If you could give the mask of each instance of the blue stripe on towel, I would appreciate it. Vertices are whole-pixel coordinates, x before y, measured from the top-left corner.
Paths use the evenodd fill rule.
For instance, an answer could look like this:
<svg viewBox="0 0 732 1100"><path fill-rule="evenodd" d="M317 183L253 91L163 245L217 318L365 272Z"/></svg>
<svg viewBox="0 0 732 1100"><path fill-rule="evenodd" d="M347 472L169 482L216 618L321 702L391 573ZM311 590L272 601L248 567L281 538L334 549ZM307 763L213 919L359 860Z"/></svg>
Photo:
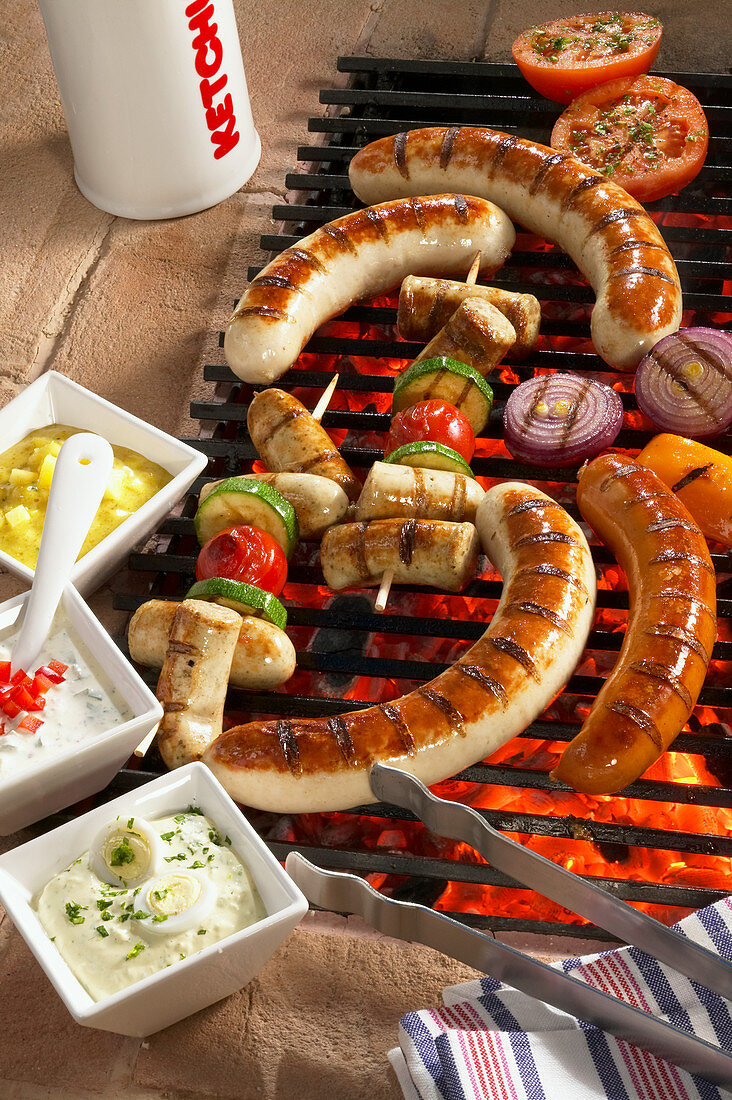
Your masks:
<svg viewBox="0 0 732 1100"><path fill-rule="evenodd" d="M508 1036L512 1050L528 1100L547 1100L542 1086L534 1059L529 1036L522 1032L512 1032Z"/></svg>

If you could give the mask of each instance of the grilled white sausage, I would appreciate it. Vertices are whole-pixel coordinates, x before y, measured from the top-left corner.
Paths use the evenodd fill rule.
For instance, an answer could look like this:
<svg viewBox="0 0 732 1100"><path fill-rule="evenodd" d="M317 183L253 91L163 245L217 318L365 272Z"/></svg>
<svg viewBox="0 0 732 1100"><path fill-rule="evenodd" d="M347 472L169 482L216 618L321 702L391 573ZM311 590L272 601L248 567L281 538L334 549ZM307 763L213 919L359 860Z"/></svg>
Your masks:
<svg viewBox="0 0 732 1100"><path fill-rule="evenodd" d="M326 583L333 589L380 585L385 571L393 570L393 583L424 584L456 592L466 585L475 571L479 549L478 535L473 524L411 519L379 519L371 522L346 524L332 528L324 535L321 545L321 562Z"/></svg>
<svg viewBox="0 0 732 1100"><path fill-rule="evenodd" d="M465 272L478 249L482 251L482 268L491 273L503 264L516 238L511 221L493 204L475 197L451 194L401 200L354 212L325 225L276 257L251 284L239 302L225 332L224 355L235 374L253 384L269 384L289 369L315 330L328 319L344 311L353 301L380 293L398 285L407 274L447 275Z"/></svg>
<svg viewBox="0 0 732 1100"><path fill-rule="evenodd" d="M300 537L304 539L319 539L327 528L342 521L348 509L349 503L347 495L339 485L330 479L317 474L280 472L282 473L259 473L242 475L246 478L263 482L272 486L293 506L297 517ZM202 486L199 496L199 504L220 482L216 481Z"/></svg>
<svg viewBox="0 0 732 1100"><path fill-rule="evenodd" d="M369 472L356 506L355 517L357 521L394 518L436 519L457 522L474 522L477 508L484 496L484 491L475 479L445 471L415 468L398 464L376 461Z"/></svg>
<svg viewBox="0 0 732 1100"><path fill-rule="evenodd" d="M169 768L175 768L200 758L205 749L221 733L224 706L231 664L241 625L241 616L230 608L198 600L184 600L176 609L170 631L165 658L158 683L157 696L163 706L164 713L158 729L157 740L162 758Z"/></svg>
<svg viewBox="0 0 732 1100"><path fill-rule="evenodd" d="M252 616L243 616L229 674L229 683L236 687L251 690L266 690L282 685L292 676L296 667L296 655L294 646L286 633L264 619ZM164 662L174 617L179 604L174 601L150 600L137 609L130 622L128 632L128 644L131 658L139 664L160 669Z"/></svg>
<svg viewBox="0 0 732 1100"><path fill-rule="evenodd" d="M268 388L255 395L248 410L247 424L252 441L266 466L273 472L289 472L314 473L332 480L342 487L349 498L356 499L360 492L361 486L323 427L298 400L281 389Z"/></svg>
<svg viewBox="0 0 732 1100"><path fill-rule="evenodd" d="M583 531L559 505L529 485L506 482L487 491L479 510L478 523L486 548L504 579L503 595L486 633L454 666L423 687L392 702L329 718L256 722L234 728L221 735L204 754L204 760L237 802L277 812L313 812L338 810L373 801L368 779L370 766L378 761L413 773L429 786L480 760L526 728L538 716L569 678L582 652L593 619L596 575Z"/></svg>
<svg viewBox="0 0 732 1100"><path fill-rule="evenodd" d="M478 297L469 297L463 301L441 329L416 358L417 362L428 359L443 356L468 364L485 376L500 362L516 340L516 333L512 325L500 311L488 302Z"/></svg>
<svg viewBox="0 0 732 1100"><path fill-rule="evenodd" d="M365 202L444 191L446 184L492 200L526 228L556 243L569 254L595 290L597 298L591 321L592 336L597 353L609 364L622 370L634 370L641 358L660 338L678 329L682 315L682 297L677 271L663 238L641 205L618 185L591 170L574 157L516 136L477 127L454 127L415 130L375 141L358 152L350 164L349 175L354 192Z"/></svg>
<svg viewBox="0 0 732 1100"><path fill-rule="evenodd" d="M452 280L409 276L403 281L400 292L397 324L400 334L405 340L426 342L434 338L466 298L481 298L499 310L512 325L516 335L515 343L506 351L506 358L513 360L523 359L538 341L541 317L540 303L533 295L506 291L492 286L474 285Z"/></svg>

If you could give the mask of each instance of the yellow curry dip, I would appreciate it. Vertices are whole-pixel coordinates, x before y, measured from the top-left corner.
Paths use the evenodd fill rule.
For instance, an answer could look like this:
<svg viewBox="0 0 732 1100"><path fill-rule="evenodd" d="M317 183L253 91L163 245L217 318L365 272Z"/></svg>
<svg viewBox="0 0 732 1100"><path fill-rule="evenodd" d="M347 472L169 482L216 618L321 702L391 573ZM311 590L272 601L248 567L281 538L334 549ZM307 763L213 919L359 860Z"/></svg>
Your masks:
<svg viewBox="0 0 732 1100"><path fill-rule="evenodd" d="M52 476L57 456L65 440L84 429L58 425L49 425L33 432L0 455L0 549L32 569L36 564ZM126 447L114 446L114 465L106 491L79 556L83 556L170 481L173 474Z"/></svg>

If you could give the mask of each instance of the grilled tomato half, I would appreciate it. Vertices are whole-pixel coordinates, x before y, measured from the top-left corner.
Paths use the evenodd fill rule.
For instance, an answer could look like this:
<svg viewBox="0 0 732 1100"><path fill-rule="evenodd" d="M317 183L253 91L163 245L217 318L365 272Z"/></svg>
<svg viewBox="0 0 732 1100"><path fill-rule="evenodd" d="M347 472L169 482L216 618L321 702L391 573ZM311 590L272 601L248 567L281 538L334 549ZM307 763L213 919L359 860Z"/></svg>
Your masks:
<svg viewBox="0 0 732 1100"><path fill-rule="evenodd" d="M516 39L512 48L513 56L527 82L545 97L566 105L589 88L612 79L638 75L648 71L658 52L663 27L658 19L640 12L605 11L561 18L527 30Z"/></svg>
<svg viewBox="0 0 732 1100"><path fill-rule="evenodd" d="M652 75L610 81L579 96L560 116L552 131L551 146L562 152L571 152L595 171L612 178L639 201L649 202L680 190L698 174L706 157L709 135L707 120L699 102L690 91L670 80Z"/></svg>

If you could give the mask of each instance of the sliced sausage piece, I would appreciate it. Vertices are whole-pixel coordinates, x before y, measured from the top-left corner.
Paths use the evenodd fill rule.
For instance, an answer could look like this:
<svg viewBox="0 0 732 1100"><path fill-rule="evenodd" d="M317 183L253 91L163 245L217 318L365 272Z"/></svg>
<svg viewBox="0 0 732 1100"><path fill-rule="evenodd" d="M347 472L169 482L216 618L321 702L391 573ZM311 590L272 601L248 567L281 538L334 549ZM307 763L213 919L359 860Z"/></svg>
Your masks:
<svg viewBox="0 0 732 1100"><path fill-rule="evenodd" d="M498 309L515 329L516 341L506 352L506 359L523 360L538 340L541 318L540 302L532 295L506 291L493 286L473 285L452 280L409 276L403 281L400 292L397 324L400 335L407 340L425 342L434 338L466 298L480 298Z"/></svg>
<svg viewBox="0 0 732 1100"><path fill-rule="evenodd" d="M611 794L634 782L668 747L691 715L702 687L717 634L715 574L704 536L681 502L652 471L622 455L608 453L593 460L580 474L577 500L583 516L616 556L627 577L630 603L628 626L618 660L597 697L578 735L568 744L552 777L590 794Z"/></svg>
<svg viewBox="0 0 732 1100"><path fill-rule="evenodd" d="M296 668L296 654L294 646L286 633L264 619L251 616L243 616L229 674L229 683L236 687L251 690L267 690L281 685L290 679ZM165 660L169 637L178 604L174 601L150 600L136 610L129 624L128 641L130 655L135 662L152 668L161 668Z"/></svg>
<svg viewBox="0 0 732 1100"><path fill-rule="evenodd" d="M327 718L256 721L224 732L207 750L203 759L237 802L277 812L314 812L344 809L375 800L368 781L370 766L377 761L411 772L429 786L482 759L523 730L544 710L572 673L584 647L594 614L595 571L583 532L562 507L527 484L504 483L487 491L477 517L484 544L504 579L503 595L485 634L452 667L430 682L397 700Z"/></svg>
<svg viewBox="0 0 732 1100"><path fill-rule="evenodd" d="M304 539L319 539L326 528L342 521L348 509L349 501L345 492L337 483L321 475L304 473L257 473L242 475L246 478L263 482L275 488L294 508L298 521L300 537ZM221 482L215 481L202 486L199 496L199 504Z"/></svg>
<svg viewBox="0 0 732 1100"><path fill-rule="evenodd" d="M616 183L582 164L576 157L526 139L480 127L434 127L402 133L372 142L356 154L349 167L350 184L363 202L380 202L387 198L443 192L449 186L490 199L530 231L556 243L569 254L595 290L597 300L591 318L591 333L597 353L617 369L633 371L643 357L662 337L678 329L682 318L682 296L676 267L661 234L641 205Z"/></svg>
<svg viewBox="0 0 732 1100"><path fill-rule="evenodd" d="M516 334L512 325L496 307L478 297L469 297L462 302L443 327L416 358L415 363L440 356L446 356L472 366L483 376L487 375L505 356L516 340Z"/></svg>
<svg viewBox="0 0 732 1100"><path fill-rule="evenodd" d="M467 195L448 194L404 199L353 212L322 227L281 253L258 275L241 298L226 328L224 347L226 359L235 374L254 385L270 384L290 368L314 331L328 319L342 312L353 302L397 287L407 274L457 275L467 270L477 250L482 251L481 269L490 273L502 265L514 244L515 234L511 220L492 203Z"/></svg>
<svg viewBox="0 0 732 1100"><path fill-rule="evenodd" d="M268 388L255 395L248 410L247 424L252 441L266 466L273 472L293 472L317 474L337 483L351 500L355 500L360 493L361 485L339 453L337 448L323 427L297 399L279 388Z"/></svg>
<svg viewBox="0 0 732 1100"><path fill-rule="evenodd" d="M485 493L475 479L445 471L418 468L376 461L369 473L356 506L355 517L357 521L396 518L432 519L474 523L477 509Z"/></svg>
<svg viewBox="0 0 732 1100"><path fill-rule="evenodd" d="M175 768L200 758L207 747L222 731L223 712L231 665L241 626L241 616L230 608L197 600L184 600L176 609L171 626L166 653L158 683L157 696L162 704L164 713L158 729L157 739L162 758L169 768Z"/></svg>
<svg viewBox="0 0 732 1100"><path fill-rule="evenodd" d="M455 592L465 587L475 572L479 550L477 531L473 524L411 519L387 519L361 523L346 524L332 528L324 535L321 547L321 562L326 583L335 590L353 587L379 586L387 569L393 571L393 583L428 585Z"/></svg>

